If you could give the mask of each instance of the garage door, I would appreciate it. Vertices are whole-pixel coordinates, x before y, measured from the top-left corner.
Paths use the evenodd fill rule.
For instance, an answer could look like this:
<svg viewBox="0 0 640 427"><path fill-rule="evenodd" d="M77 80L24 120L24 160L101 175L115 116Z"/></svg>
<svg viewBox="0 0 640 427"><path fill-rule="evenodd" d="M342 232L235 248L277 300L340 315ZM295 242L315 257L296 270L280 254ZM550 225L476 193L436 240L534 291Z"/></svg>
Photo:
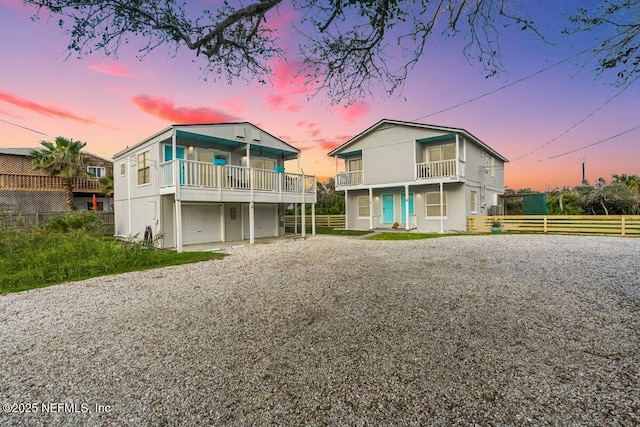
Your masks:
<svg viewBox="0 0 640 427"><path fill-rule="evenodd" d="M221 225L220 206L216 205L183 205L182 210L183 219L182 226L184 244L197 244L202 243L217 242L221 241Z"/></svg>
<svg viewBox="0 0 640 427"><path fill-rule="evenodd" d="M269 205L259 204L255 204L254 207L255 234L254 233L255 238L268 237L277 236L276 227L276 223L277 205L267 204ZM244 239L249 239L250 237L249 210L248 205L243 205L243 211Z"/></svg>

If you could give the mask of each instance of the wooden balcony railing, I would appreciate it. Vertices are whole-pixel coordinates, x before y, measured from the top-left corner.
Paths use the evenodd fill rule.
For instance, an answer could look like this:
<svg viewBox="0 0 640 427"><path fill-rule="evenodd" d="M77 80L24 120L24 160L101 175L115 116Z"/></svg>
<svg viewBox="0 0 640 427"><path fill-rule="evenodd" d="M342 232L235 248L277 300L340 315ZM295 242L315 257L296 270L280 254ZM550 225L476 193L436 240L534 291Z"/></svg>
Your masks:
<svg viewBox="0 0 640 427"><path fill-rule="evenodd" d="M30 175L20 174L0 174L0 189L11 190L48 191L62 191L64 188L64 178L57 176ZM73 192L100 193L103 187L97 178L77 178L72 178Z"/></svg>

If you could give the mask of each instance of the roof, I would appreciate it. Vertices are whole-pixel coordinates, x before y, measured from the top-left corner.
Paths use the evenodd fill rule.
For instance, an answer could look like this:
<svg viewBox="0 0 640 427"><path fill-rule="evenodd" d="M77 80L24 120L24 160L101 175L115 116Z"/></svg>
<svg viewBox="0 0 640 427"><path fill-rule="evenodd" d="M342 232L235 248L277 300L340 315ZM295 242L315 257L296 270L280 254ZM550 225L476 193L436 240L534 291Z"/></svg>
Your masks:
<svg viewBox="0 0 640 427"><path fill-rule="evenodd" d="M458 128L443 126L387 119L383 119L378 122L364 131L345 142L327 154L329 156L336 156L340 151L371 133L376 131L384 125L397 126L408 126L427 129L459 134L464 136L473 141L503 161L508 162L506 158L497 152L468 131L462 128Z"/></svg>
<svg viewBox="0 0 640 427"><path fill-rule="evenodd" d="M8 155L23 156L29 156L32 151L39 151L43 149L42 147L38 147L34 148L0 148L0 154ZM91 156L102 160L107 162L112 163L112 160L103 157L87 151L82 151L82 154Z"/></svg>
<svg viewBox="0 0 640 427"><path fill-rule="evenodd" d="M0 154L10 155L23 156L27 156L34 150L39 150L39 148L0 148Z"/></svg>
<svg viewBox="0 0 640 427"><path fill-rule="evenodd" d="M202 126L209 126L213 127L218 126L243 125L248 125L253 127L288 146L294 151L299 153L300 150L261 128L247 121L242 121L240 122L207 123L179 124L173 124L159 131L139 142L120 151L113 155L114 160L115 159L130 151L134 150L141 145L173 129L179 130L191 127Z"/></svg>

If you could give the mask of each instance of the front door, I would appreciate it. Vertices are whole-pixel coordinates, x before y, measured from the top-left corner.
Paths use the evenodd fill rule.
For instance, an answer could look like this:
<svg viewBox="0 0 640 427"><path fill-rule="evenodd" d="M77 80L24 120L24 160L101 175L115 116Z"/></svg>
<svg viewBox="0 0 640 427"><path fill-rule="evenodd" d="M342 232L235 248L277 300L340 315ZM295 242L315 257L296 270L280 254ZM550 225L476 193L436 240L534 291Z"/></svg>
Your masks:
<svg viewBox="0 0 640 427"><path fill-rule="evenodd" d="M382 218L382 223L387 224L392 224L395 222L394 205L394 194L382 194L382 207L383 211Z"/></svg>

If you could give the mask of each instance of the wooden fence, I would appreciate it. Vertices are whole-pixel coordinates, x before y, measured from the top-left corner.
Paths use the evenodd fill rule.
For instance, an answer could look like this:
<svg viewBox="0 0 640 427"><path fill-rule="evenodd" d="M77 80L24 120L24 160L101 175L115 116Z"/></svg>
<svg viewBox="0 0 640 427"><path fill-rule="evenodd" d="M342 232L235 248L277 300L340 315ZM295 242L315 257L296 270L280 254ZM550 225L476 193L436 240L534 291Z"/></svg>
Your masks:
<svg viewBox="0 0 640 427"><path fill-rule="evenodd" d="M345 228L345 215L315 215L316 227L341 228ZM285 215L285 227L288 229L293 229L295 222L295 215ZM305 220L306 224L306 228L311 229L311 215L307 214ZM298 215L297 224L299 229L301 225L301 215Z"/></svg>
<svg viewBox="0 0 640 427"><path fill-rule="evenodd" d="M522 215L514 216L509 215L505 216L467 216L467 231L472 232L491 232L492 223L496 218L500 221L502 231L549 233L633 236L640 237L640 215L588 215L576 216L570 215L566 216L556 215L551 216L535 215Z"/></svg>
<svg viewBox="0 0 640 427"><path fill-rule="evenodd" d="M61 212L53 212L29 214L22 214L0 215L0 227L5 227L15 229L22 229L35 227L37 225L46 223L50 218L63 215L72 215L88 211L76 211L71 213ZM96 212L95 214L102 220L105 226L107 235L113 235L115 231L114 212Z"/></svg>

